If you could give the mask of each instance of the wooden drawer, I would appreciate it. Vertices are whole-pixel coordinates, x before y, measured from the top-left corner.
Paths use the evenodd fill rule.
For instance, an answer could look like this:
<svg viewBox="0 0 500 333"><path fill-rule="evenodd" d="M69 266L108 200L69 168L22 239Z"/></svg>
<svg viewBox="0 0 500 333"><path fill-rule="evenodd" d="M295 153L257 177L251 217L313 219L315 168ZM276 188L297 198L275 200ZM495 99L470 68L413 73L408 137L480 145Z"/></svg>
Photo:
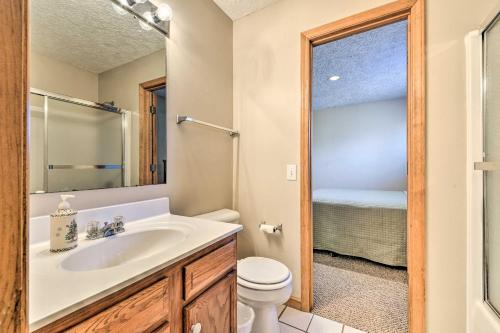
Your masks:
<svg viewBox="0 0 500 333"><path fill-rule="evenodd" d="M168 332L169 308L168 289L168 277L148 287L134 295L112 306L93 317L86 320L66 331L69 332L149 332L154 331L156 328L161 329L157 332Z"/></svg>
<svg viewBox="0 0 500 333"><path fill-rule="evenodd" d="M236 241L231 241L231 242L219 248L197 260L189 264L184 267L184 298L187 300L219 279L236 267Z"/></svg>

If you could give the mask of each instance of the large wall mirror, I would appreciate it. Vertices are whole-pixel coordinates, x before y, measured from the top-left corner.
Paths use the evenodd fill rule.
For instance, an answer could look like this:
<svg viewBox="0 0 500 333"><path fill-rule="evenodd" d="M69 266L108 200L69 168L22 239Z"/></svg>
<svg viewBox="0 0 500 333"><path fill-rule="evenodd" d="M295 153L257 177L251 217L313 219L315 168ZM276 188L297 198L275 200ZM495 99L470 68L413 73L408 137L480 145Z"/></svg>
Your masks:
<svg viewBox="0 0 500 333"><path fill-rule="evenodd" d="M31 108L29 135L30 145L30 193L45 193L166 183L166 103L167 93L166 66L166 37L168 30L162 22L168 21L170 13L152 0L31 0L30 104Z"/></svg>

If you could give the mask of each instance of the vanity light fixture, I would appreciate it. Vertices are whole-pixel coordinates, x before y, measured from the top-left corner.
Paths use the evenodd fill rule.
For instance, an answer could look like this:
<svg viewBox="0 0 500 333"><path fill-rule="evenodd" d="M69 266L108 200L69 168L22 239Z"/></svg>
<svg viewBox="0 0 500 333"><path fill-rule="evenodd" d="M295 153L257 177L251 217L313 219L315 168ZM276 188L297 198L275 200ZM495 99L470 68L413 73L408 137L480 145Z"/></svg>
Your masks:
<svg viewBox="0 0 500 333"><path fill-rule="evenodd" d="M127 14L127 11L120 6L114 3L112 3L112 6L115 11L116 12L120 15L124 15ZM121 5L124 6L128 6L128 1L126 0L118 0Z"/></svg>
<svg viewBox="0 0 500 333"><path fill-rule="evenodd" d="M149 0L119 0L120 2L125 4L131 7L139 3L142 4L147 2Z"/></svg>
<svg viewBox="0 0 500 333"><path fill-rule="evenodd" d="M169 26L170 21L172 18L172 9L168 4L162 3L157 5L150 0L110 0L115 11L120 15L124 15L128 12L137 18L142 29L147 31L155 29L167 36L168 36Z"/></svg>
<svg viewBox="0 0 500 333"><path fill-rule="evenodd" d="M332 81L336 81L340 79L340 76L336 75L334 75L330 77L329 80Z"/></svg>
<svg viewBox="0 0 500 333"><path fill-rule="evenodd" d="M162 22L167 22L171 20L172 16L172 10L170 6L166 4L160 4L153 14L151 11L147 11L143 13L143 16L147 21L148 22L152 24L158 24ZM145 30L151 30L152 28L150 25L142 21L139 21L141 27Z"/></svg>
<svg viewBox="0 0 500 333"><path fill-rule="evenodd" d="M167 4L160 4L157 9L155 13L155 16L161 21L170 21L172 18L172 11L171 7Z"/></svg>
<svg viewBox="0 0 500 333"><path fill-rule="evenodd" d="M147 11L143 13L143 17L150 23L155 24L152 13L149 11ZM139 23L142 29L148 31L152 29L151 25L148 24L140 20Z"/></svg>

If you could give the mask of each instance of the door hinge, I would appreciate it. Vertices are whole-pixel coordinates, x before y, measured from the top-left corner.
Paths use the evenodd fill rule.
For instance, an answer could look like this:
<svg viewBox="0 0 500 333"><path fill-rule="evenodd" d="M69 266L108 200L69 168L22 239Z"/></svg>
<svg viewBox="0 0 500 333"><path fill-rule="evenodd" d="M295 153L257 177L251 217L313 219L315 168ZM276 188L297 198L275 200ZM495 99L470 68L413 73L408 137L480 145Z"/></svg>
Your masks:
<svg viewBox="0 0 500 333"><path fill-rule="evenodd" d="M154 115L155 113L156 115L157 108L155 106L151 105L150 108L150 113Z"/></svg>
<svg viewBox="0 0 500 333"><path fill-rule="evenodd" d="M156 173L156 165L154 164L150 164L150 172L154 173L155 171Z"/></svg>

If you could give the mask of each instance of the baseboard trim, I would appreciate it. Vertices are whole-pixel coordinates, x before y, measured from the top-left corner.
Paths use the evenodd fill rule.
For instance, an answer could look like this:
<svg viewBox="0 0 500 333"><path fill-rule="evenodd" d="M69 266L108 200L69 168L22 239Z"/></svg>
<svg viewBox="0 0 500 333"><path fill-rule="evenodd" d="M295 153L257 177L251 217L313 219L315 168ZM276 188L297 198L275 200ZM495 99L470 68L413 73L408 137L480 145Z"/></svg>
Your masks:
<svg viewBox="0 0 500 333"><path fill-rule="evenodd" d="M292 296L288 301L286 304L288 306L294 308L298 310L301 310L301 300L299 298Z"/></svg>

